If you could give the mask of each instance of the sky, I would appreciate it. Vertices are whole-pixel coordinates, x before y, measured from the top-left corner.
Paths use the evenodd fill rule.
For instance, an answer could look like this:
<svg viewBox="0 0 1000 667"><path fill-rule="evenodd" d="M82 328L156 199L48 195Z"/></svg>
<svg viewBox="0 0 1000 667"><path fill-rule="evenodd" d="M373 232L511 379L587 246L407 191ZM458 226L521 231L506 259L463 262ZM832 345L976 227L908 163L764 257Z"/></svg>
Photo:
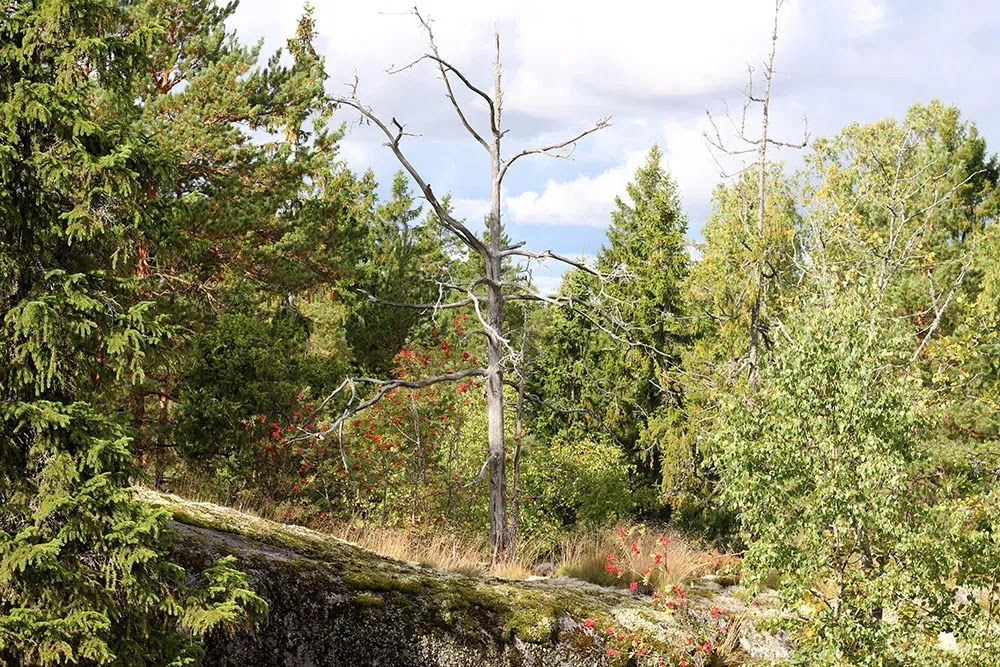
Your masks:
<svg viewBox="0 0 1000 667"><path fill-rule="evenodd" d="M728 146L739 145L732 128L739 122L751 68L759 84L771 42L775 0L622 0L600 3L560 0L426 0L417 7L431 22L441 55L486 91L492 87L495 31L501 36L506 154L572 137L607 116L612 125L578 142L569 160L533 155L518 161L504 180L503 217L509 236L533 249L592 259L600 251L614 204L654 143L660 146L688 217L689 237L696 242L711 210L711 190L741 163L710 148L704 136L716 121ZM990 0L786 0L780 11L769 135L792 143L832 135L849 123L903 116L910 104L938 99L960 107L964 118L975 122L993 153L1000 145L1000 4ZM402 149L438 195L450 191L458 215L479 228L489 202L489 155L466 132L446 99L436 68L427 60L399 73L389 73L428 52L426 34L412 13L413 1L363 0L353 2L313 0L319 50L326 58L329 92L344 96L357 76L359 97L381 118L395 118L416 136L406 138ZM301 0L243 0L229 24L245 43L263 39L265 55L283 46L303 12ZM357 113L338 111L347 128L341 155L353 171L371 169L386 188L399 167L377 130L357 122ZM551 262L531 269L540 289L554 289L564 267ZM486 106L469 95L459 97L479 131L488 129ZM774 155L794 169L803 152L786 149ZM751 115L748 135L760 132Z"/></svg>

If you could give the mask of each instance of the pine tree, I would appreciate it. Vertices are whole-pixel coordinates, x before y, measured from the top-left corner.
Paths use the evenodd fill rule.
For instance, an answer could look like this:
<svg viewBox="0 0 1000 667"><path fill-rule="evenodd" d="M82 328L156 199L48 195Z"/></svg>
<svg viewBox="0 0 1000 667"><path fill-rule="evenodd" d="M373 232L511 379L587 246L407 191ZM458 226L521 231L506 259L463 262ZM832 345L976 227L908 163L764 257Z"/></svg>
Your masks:
<svg viewBox="0 0 1000 667"><path fill-rule="evenodd" d="M0 592L0 662L7 664L181 665L193 661L199 652L191 639L219 626L243 623L245 610L262 611L263 601L246 588L245 578L226 560L191 587L183 570L165 559L169 549L163 514L133 500L130 490L131 456L128 424L119 408L126 388L142 380L144 355L172 335L150 302L141 299L133 269L138 260L138 235L150 222L143 198L164 157L139 130L136 102L137 78L147 72L149 46L157 36L157 24L128 21L116 3L103 0L44 0L6 3L0 13L0 258L0 350Z"/></svg>
<svg viewBox="0 0 1000 667"><path fill-rule="evenodd" d="M262 61L261 46L246 45L225 26L236 4L197 0L141 0L127 4L130 16L137 22L159 21L163 34L151 47L147 72L140 80L141 121L153 143L171 157L144 191L154 223L144 228L134 269L149 298L155 298L181 334L149 361L146 379L129 400L138 431L137 448L158 476L176 450L198 461L217 454L245 453L247 440L256 435L241 425L249 414L291 412L298 390L331 383L347 354L321 359L314 353L325 345L310 345L317 310L339 329L344 317L341 283L352 284L362 261L361 243L375 183L355 176L337 158L341 130L331 124L333 108L326 103L324 62L314 49L314 21L307 10L284 50ZM342 332L323 332L316 337L343 338Z"/></svg>

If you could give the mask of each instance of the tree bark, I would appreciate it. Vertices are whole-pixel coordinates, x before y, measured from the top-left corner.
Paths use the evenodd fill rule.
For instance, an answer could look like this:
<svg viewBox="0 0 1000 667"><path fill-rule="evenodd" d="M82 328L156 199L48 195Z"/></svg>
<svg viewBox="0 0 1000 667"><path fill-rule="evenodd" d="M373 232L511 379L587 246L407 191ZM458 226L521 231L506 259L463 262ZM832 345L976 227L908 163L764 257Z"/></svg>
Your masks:
<svg viewBox="0 0 1000 667"><path fill-rule="evenodd" d="M489 495L491 550L491 560L494 564L502 557L509 545L507 532L506 483L504 436L502 347L495 335L491 335L488 344L488 369L486 393L488 420L489 470ZM498 327L500 323L501 303L499 298L493 299L494 288L490 287L491 296L488 300L488 320L492 326Z"/></svg>
<svg viewBox="0 0 1000 667"><path fill-rule="evenodd" d="M503 361L502 318L503 303L502 280L501 173L501 133L497 131L500 126L501 101L501 74L499 40L497 35L494 77L494 103L495 115L491 151L491 205L488 223L489 237L484 258L487 288L488 357L487 394L489 465L489 491L491 554L491 564L495 564L503 556L510 544L507 520L507 500L504 437Z"/></svg>
<svg viewBox="0 0 1000 667"><path fill-rule="evenodd" d="M505 256L519 256L538 260L549 258L578 267L578 263L550 252L534 253L518 249L522 243L504 248L501 219L501 186L507 170L513 162L528 155L568 156L577 141L610 125L608 118L564 141L520 151L508 159L502 158L501 141L506 131L502 129L502 74L499 32L495 36L494 89L492 95L477 87L456 68L440 57L429 22L414 9L413 13L427 32L431 52L395 72L402 71L425 59L436 63L446 90L446 96L465 129L491 157L491 204L487 224L487 238L483 241L452 215L404 153L400 145L406 133L402 124L394 118L385 123L357 98L357 79L350 97L333 98L334 102L354 109L388 138L387 145L416 184L437 215L437 224L471 251L483 257L484 273L467 287L467 298L444 304L430 304L435 309L474 306L487 338L487 365L485 369L471 369L421 381L382 381L369 378L349 378L325 399L321 409L342 391L350 391L348 406L320 435L330 434L339 428L348 417L375 404L393 387L416 388L434 383L461 379L473 375L485 377L488 426L488 456L475 484L488 469L491 560L494 565L514 544L517 523L508 524L503 388L505 368L504 349L507 343L503 336L503 303L512 297L504 294L502 270ZM482 135L473 127L453 91L450 76L455 77L474 95L485 101L489 113L490 133ZM373 396L361 401L355 393L358 381L379 387ZM388 302L363 292L371 302L422 309L427 305ZM483 283L486 288L485 296L473 293Z"/></svg>

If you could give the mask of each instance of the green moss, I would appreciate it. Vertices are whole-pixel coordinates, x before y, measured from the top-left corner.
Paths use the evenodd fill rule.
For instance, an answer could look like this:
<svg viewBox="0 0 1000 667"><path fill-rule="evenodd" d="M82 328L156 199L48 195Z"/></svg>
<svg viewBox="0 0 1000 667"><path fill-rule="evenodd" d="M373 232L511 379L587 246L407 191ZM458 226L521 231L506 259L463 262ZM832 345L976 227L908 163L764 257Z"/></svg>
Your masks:
<svg viewBox="0 0 1000 667"><path fill-rule="evenodd" d="M342 573L342 580L347 587L356 591L379 591L383 592L396 590L399 583L397 580L373 571L365 572L349 571Z"/></svg>
<svg viewBox="0 0 1000 667"><path fill-rule="evenodd" d="M557 625L555 617L551 616L536 617L532 618L523 616L508 624L511 633L517 636L523 641L539 644L551 642L555 637Z"/></svg>
<svg viewBox="0 0 1000 667"><path fill-rule="evenodd" d="M358 593L351 598L351 603L358 607L362 608L383 607L386 603L385 598L369 593Z"/></svg>
<svg viewBox="0 0 1000 667"><path fill-rule="evenodd" d="M516 636L523 641L539 644L549 641L555 636L557 614L553 610L550 596L532 591L519 591L507 589L509 597L506 602L502 619L505 634L510 637Z"/></svg>
<svg viewBox="0 0 1000 667"><path fill-rule="evenodd" d="M566 642L576 651L585 654L599 648L596 637L596 633L592 632L588 632L579 628L560 633L560 640Z"/></svg>
<svg viewBox="0 0 1000 667"><path fill-rule="evenodd" d="M251 538L272 546L288 549L301 555L326 560L332 564L347 560L356 548L334 537L301 527L276 523L262 518L207 503L188 501L173 495L154 492L146 489L138 488L136 492L137 499L152 505L167 508L174 520L192 526L231 533Z"/></svg>
<svg viewBox="0 0 1000 667"><path fill-rule="evenodd" d="M284 609L268 641L281 645L289 622L300 630L322 616L330 620L316 628L316 646L328 646L326 636L339 647L351 646L367 659L371 650L387 651L392 660L403 660L403 651L412 649L414 633L429 644L446 646L458 656L506 656L505 665L542 664L537 657L554 650L589 656L602 655L609 639L606 630L610 626L630 637L640 635L644 646L661 655L679 655L686 650L685 637L699 634L688 615L671 615L655 609L639 596L571 581L536 583L483 578L416 566L387 559L333 537L304 528L272 522L224 508L140 490L140 499L168 509L176 521L213 532L185 531L186 541L212 558L229 550L251 564ZM708 614L712 593L707 589L704 601L701 594L691 595L691 604ZM372 633L358 628L372 628L382 644L366 644ZM593 627L586 627L585 619L593 620ZM477 664L463 660L455 664Z"/></svg>
<svg viewBox="0 0 1000 667"><path fill-rule="evenodd" d="M494 592L482 586L459 580L446 579L435 582L429 582L429 597L433 601L441 622L462 635L466 640L481 643L487 639L496 642L503 642L505 638L502 625L497 621L505 607L501 598Z"/></svg>

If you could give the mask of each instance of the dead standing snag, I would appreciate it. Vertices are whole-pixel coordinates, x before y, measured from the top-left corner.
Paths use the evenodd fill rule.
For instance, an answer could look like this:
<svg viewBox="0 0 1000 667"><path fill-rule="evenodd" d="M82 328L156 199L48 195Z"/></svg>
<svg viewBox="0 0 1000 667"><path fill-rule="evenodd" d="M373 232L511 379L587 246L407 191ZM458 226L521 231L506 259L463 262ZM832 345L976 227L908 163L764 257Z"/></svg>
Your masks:
<svg viewBox="0 0 1000 667"><path fill-rule="evenodd" d="M472 305L487 341L487 366L464 374L443 375L424 381L428 383L455 381L457 375L475 374L485 378L488 421L488 455L483 468L488 471L489 487L491 556L494 563L513 543L512 525L508 523L504 438L504 375L518 355L503 336L502 319L504 302L513 299L538 298L519 286L502 281L502 263L505 256L546 257L561 261L565 259L550 252L531 253L503 244L501 218L501 186L508 169L519 158L537 154L567 158L578 140L611 125L607 117L564 141L520 151L505 159L500 144L507 131L502 126L502 74L499 33L495 34L495 57L492 95L478 87L455 66L441 57L430 22L415 7L412 11L427 35L430 51L409 65L392 71L398 73L409 69L426 60L437 66L449 103L466 132L488 153L491 162L490 207L486 220L487 238L483 241L452 215L405 153L402 146L404 137L412 136L405 131L405 125L393 117L386 122L360 100L357 80L351 85L349 95L333 99L333 104L356 111L365 122L377 128L386 138L385 144L415 183L435 214L437 224L483 260L484 272L468 286L451 285L445 290L455 292L454 301L435 304L434 309ZM403 384L368 379L365 383L378 389L372 396L360 397L355 391L358 380L350 380L339 390L350 389L349 401L342 414L323 434L331 433L347 418L374 404L391 384ZM488 129L481 133L457 99L452 85L455 79L485 103L488 115Z"/></svg>

